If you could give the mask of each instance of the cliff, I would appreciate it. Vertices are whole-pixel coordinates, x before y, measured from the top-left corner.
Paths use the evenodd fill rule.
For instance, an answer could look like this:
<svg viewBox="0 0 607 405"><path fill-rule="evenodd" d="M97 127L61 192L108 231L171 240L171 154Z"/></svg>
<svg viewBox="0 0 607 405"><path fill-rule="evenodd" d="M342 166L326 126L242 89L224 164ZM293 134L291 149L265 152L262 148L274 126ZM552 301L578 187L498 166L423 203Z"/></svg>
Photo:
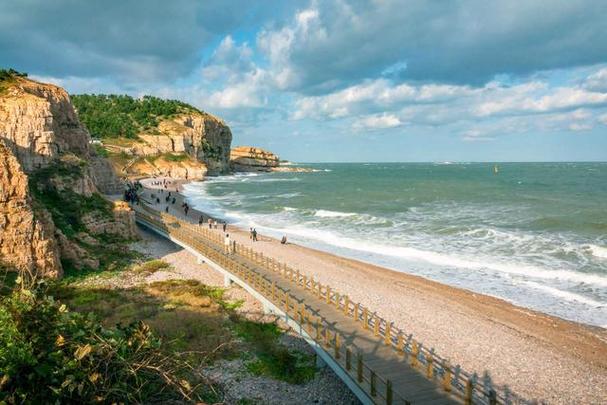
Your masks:
<svg viewBox="0 0 607 405"><path fill-rule="evenodd" d="M229 157L232 134L229 127L220 119L186 104L175 100L165 100L147 96L140 99L134 99L128 96L108 95L80 95L74 97L81 117L101 143L101 147L108 151L110 161L125 175L132 176L161 174L179 178L200 179L207 175L216 175L228 173L230 169Z"/></svg>
<svg viewBox="0 0 607 405"><path fill-rule="evenodd" d="M16 268L31 274L41 274L52 277L60 276L62 271L59 259L59 247L54 238L54 225L47 212L40 212L35 216L33 205L28 186L28 179L17 159L2 139L0 141L0 265L12 268Z"/></svg>
<svg viewBox="0 0 607 405"><path fill-rule="evenodd" d="M279 166L280 160L278 156L271 152L259 148L248 146L239 146L231 149L230 160L231 166L234 171L271 171Z"/></svg>
<svg viewBox="0 0 607 405"><path fill-rule="evenodd" d="M75 268L97 268L104 250L93 248L108 241L133 237L135 232L133 213L121 206L116 206L104 199L99 192L120 192L122 188L110 164L90 147L90 135L80 122L66 92L57 86L35 82L21 77L12 77L2 82L0 97L0 219L0 263L8 267L39 275L59 277L66 263Z"/></svg>

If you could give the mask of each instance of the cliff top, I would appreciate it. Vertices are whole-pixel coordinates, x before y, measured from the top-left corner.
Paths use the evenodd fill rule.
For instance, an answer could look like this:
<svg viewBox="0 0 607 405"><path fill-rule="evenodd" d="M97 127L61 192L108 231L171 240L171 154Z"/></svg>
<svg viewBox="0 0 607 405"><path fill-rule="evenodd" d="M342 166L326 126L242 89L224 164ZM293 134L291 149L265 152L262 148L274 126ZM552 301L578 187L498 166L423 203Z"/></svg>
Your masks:
<svg viewBox="0 0 607 405"><path fill-rule="evenodd" d="M127 95L83 94L72 96L72 100L78 112L80 118L94 138L119 138L136 139L139 134L159 135L159 124L167 121L171 122L177 118L186 115L200 116L224 123L220 119L202 111L186 103L177 100L163 99L151 96L144 96L140 98L134 98Z"/></svg>

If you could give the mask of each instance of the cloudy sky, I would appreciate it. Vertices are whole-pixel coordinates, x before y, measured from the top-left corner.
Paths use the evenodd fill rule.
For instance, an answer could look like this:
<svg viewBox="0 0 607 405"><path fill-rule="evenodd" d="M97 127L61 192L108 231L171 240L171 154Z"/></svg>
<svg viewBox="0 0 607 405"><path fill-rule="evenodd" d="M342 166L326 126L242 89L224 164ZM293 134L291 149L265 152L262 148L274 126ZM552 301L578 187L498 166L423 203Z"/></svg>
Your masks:
<svg viewBox="0 0 607 405"><path fill-rule="evenodd" d="M607 1L587 0L525 0L491 1L481 0L257 1L241 0L119 0L95 1L65 0L0 0L0 65L28 72L37 79L60 84L72 93L126 93L136 96L146 94L181 99L225 119L232 128L236 144L252 144L268 148L294 161L508 161L607 160Z"/></svg>

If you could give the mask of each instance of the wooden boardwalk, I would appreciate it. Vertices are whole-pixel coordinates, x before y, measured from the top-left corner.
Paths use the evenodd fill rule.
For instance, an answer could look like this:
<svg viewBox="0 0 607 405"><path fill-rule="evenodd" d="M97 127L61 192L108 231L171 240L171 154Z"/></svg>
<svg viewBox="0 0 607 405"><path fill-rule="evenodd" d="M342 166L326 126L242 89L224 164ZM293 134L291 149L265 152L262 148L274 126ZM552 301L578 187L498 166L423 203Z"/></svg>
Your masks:
<svg viewBox="0 0 607 405"><path fill-rule="evenodd" d="M143 203L135 207L138 222L196 251L248 285L297 323L305 334L334 359L345 375L358 385L367 396L369 403L388 404L439 404L482 403L491 404L517 402L502 400L492 391L487 395L470 379L422 348L416 341L406 341L401 333L396 334L390 323L384 322L365 308L349 301L348 297L300 274L295 270L245 246L232 242L229 254L225 250L222 232L193 224L189 218L180 218L160 212Z"/></svg>

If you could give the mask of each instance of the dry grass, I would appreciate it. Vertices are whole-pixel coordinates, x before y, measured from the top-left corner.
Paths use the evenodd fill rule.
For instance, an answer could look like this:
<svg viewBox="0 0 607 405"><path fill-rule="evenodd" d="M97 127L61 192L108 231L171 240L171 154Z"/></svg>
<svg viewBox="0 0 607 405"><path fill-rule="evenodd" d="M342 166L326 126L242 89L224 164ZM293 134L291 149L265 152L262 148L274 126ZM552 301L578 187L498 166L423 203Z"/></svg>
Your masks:
<svg viewBox="0 0 607 405"><path fill-rule="evenodd" d="M136 273L147 273L151 274L156 272L160 270L169 270L172 266L168 263L162 260L152 260L145 262L138 265L131 270Z"/></svg>

